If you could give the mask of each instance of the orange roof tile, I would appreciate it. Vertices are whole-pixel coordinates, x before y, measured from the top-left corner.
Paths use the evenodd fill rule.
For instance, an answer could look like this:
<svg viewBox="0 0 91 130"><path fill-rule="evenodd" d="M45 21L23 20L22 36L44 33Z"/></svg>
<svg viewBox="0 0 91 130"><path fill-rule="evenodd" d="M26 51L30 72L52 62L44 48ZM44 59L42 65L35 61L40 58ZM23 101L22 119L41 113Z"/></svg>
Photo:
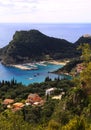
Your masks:
<svg viewBox="0 0 91 130"><path fill-rule="evenodd" d="M13 99L5 99L3 102L3 104L7 105L15 102L14 101Z"/></svg>

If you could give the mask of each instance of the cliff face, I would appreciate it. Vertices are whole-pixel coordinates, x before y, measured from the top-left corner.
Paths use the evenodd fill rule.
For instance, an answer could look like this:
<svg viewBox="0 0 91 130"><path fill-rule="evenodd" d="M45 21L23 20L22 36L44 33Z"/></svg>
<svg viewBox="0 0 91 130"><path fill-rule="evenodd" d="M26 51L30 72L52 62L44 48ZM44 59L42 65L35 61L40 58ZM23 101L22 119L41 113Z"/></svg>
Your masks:
<svg viewBox="0 0 91 130"><path fill-rule="evenodd" d="M0 59L1 59L3 64L9 64L22 63L26 62L44 60L51 59L55 59L70 58L74 57L78 55L74 45L71 43L63 39L59 39L47 36L43 34L37 30L31 30L29 31L22 31L18 32L18 31L14 34L13 39L8 45L0 50Z"/></svg>

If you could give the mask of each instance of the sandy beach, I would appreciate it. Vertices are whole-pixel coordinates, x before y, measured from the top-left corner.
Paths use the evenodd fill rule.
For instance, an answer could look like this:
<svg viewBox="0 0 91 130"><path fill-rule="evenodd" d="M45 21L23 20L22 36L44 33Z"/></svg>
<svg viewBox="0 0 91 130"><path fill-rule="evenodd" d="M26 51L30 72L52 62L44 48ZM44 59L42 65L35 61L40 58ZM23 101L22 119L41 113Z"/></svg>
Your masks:
<svg viewBox="0 0 91 130"><path fill-rule="evenodd" d="M58 65L65 65L70 61L61 61L51 60L53 61L48 61L48 63Z"/></svg>
<svg viewBox="0 0 91 130"><path fill-rule="evenodd" d="M38 69L36 65L47 66L47 64L51 64L60 65L65 65L70 61L61 61L51 60L49 61L44 61L36 62L35 64L33 63L20 64L10 65L10 66L23 70L29 70ZM27 67L27 65L28 65L28 66Z"/></svg>
<svg viewBox="0 0 91 130"><path fill-rule="evenodd" d="M11 66L22 70L30 70L32 69L26 66L20 65L13 65Z"/></svg>

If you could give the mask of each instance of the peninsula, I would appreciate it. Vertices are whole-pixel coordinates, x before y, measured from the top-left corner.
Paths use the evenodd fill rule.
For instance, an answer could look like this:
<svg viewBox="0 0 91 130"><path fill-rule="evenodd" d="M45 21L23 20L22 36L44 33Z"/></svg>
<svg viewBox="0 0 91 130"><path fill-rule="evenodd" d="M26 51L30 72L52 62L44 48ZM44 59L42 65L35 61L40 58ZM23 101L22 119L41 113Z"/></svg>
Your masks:
<svg viewBox="0 0 91 130"><path fill-rule="evenodd" d="M64 39L60 39L47 36L39 31L37 30L31 30L29 31L16 31L16 32L13 37L13 40L9 42L10 43L6 46L0 49L0 59L2 64L6 65L10 65L10 64L14 65L27 63L43 61L54 60L60 60L74 58L79 57L81 54L82 53L78 51L77 48L80 44L81 43L87 43L91 44L91 36L87 35L84 35L78 39L75 43L68 42L68 41Z"/></svg>
<svg viewBox="0 0 91 130"><path fill-rule="evenodd" d="M2 63L6 65L13 64L17 64L28 63L36 61L53 60L55 60L67 58L72 58L78 56L75 46L71 43L63 39L60 39L47 36L43 34L37 30L32 30L28 31L18 31L14 34L13 39L8 45L1 49L0 50L0 58Z"/></svg>

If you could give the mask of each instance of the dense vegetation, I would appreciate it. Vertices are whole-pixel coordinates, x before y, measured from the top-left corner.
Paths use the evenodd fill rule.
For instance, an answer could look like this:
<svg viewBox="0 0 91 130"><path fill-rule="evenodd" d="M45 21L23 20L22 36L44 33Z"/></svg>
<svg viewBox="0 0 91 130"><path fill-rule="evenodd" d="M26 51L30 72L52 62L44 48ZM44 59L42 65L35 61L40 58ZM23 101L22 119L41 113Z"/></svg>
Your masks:
<svg viewBox="0 0 91 130"><path fill-rule="evenodd" d="M65 73L70 73L74 67L76 67L77 64L82 63L82 60L78 58L74 59L76 58L73 59L64 66L56 71L54 71L58 74Z"/></svg>
<svg viewBox="0 0 91 130"><path fill-rule="evenodd" d="M83 44L86 43L91 44L91 36L83 36L81 37L74 43L77 47L81 45L79 44Z"/></svg>
<svg viewBox="0 0 91 130"><path fill-rule="evenodd" d="M1 101L0 108L0 129L4 130L8 129L9 130L44 130L90 130L91 128L91 50L89 44L85 44L81 46L78 48L82 50L82 54L81 59L83 61L82 63L85 67L83 71L78 76L71 80L70 81L65 79L61 80L59 80L59 78L52 81L47 77L44 83L42 83L38 84L38 83L30 85L26 87L21 84L18 84L14 79L10 82L6 81L2 81L0 84L0 103ZM22 109L16 112L13 112L5 107L4 107L2 103L5 98L12 98L16 100L14 101L19 101L24 102L26 99L29 93L38 93L45 101L45 102L43 106L26 106ZM51 96L46 97L45 94L45 90L48 88L52 88L50 87L55 87L57 88ZM65 95L63 95L61 100L55 100L51 98L54 95L58 95L62 92L61 91L65 92Z"/></svg>
<svg viewBox="0 0 91 130"><path fill-rule="evenodd" d="M45 79L45 82L39 84L39 83L30 84L30 85L26 87L27 86L22 85L21 83L17 83L14 79L10 81L4 81L0 82L0 99L10 98L15 99L17 101L21 101L22 99L26 99L29 93L37 93L41 96L44 97L45 95L45 90L52 87L55 88L55 87L59 89L64 89L65 93L67 88L68 89L70 89L68 88L74 84L70 81L65 79L61 80L58 79L60 78L53 80L55 81L51 81L48 77ZM60 93L60 90L59 91Z"/></svg>
<svg viewBox="0 0 91 130"><path fill-rule="evenodd" d="M74 45L71 43L63 39L59 39L47 36L43 34L37 30L32 30L28 31L22 31L18 32L18 30L13 37L13 40L5 47L0 50L0 58L2 61L2 63L6 64L26 62L33 61L42 60L57 59L70 58L75 57L79 55Z"/></svg>
<svg viewBox="0 0 91 130"><path fill-rule="evenodd" d="M91 50L89 48L91 47L88 47L91 41L91 37L86 38L82 37L76 42L75 46L76 44L77 48L77 50L78 50L80 54L81 52L82 57L81 55L81 59L80 57L71 59L70 62L69 62L64 66L56 71L55 72L55 73L60 74L64 74L69 73L67 74L75 73L71 71L74 71L77 65L78 64L79 64L83 63L84 59L85 61L88 60L89 62L89 56L91 52L90 53ZM89 44L87 44L85 43L84 45L83 41L89 41ZM81 48L84 48L85 45L85 50L81 51ZM88 50L88 54L87 52Z"/></svg>
<svg viewBox="0 0 91 130"><path fill-rule="evenodd" d="M39 129L39 130L47 127L48 123L54 117L52 117L55 112L56 106L57 105L60 103L58 100L53 100L50 98L54 95L56 95L60 94L61 91L67 92L71 87L72 85L72 88L74 84L72 81L64 80L66 79L60 80L59 79L59 78L52 81L47 77L45 80L46 80L46 82L40 83L32 84L26 87L27 86L23 86L20 82L20 84L18 83L13 79L11 82L7 81L2 81L0 84L0 103L0 111L1 113L0 118L2 121L0 127L1 125L2 130L8 129L12 130L13 128L14 130L18 129L23 130L21 129L29 130L27 129L35 130ZM30 93L37 93L46 101L44 105L42 106L26 106L21 110L14 113L2 104L4 99L9 98L14 99L16 103L17 102L25 102L25 101ZM53 94L50 97L46 97L45 94L45 90L48 88L55 88L56 85L57 90L55 90ZM3 126L3 122L5 122L5 123ZM15 124L15 128L14 126Z"/></svg>

